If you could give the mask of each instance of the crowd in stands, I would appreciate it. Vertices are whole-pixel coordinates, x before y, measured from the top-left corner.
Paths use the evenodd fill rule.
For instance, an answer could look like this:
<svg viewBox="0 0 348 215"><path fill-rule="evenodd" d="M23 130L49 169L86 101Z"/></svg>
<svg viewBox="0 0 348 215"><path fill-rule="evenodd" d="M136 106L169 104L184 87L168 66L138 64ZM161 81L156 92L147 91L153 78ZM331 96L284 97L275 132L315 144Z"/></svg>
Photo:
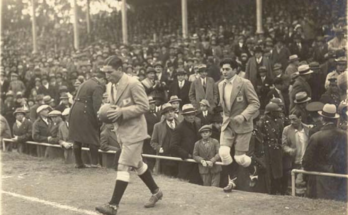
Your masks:
<svg viewBox="0 0 348 215"><path fill-rule="evenodd" d="M226 58L231 58L239 64L238 75L251 81L260 101L259 114L254 116L255 126L252 139L252 156L259 163L252 175L242 171L238 174L237 189L274 194L288 194L289 177L292 169L347 174L346 158L347 98L346 18L344 1L286 1L264 0L263 16L263 33L256 34L255 1L188 1L190 38L182 38L180 27L181 14L180 5L172 1L143 5L129 20L130 44L121 44L111 37L103 35L102 24L92 34L98 42L84 44L83 50L75 51L66 46L55 48L41 41L40 53L31 54L30 34L20 30L6 33L2 45L0 76L1 88L1 137L11 138L18 143L18 150L25 151L25 142L29 140L61 145L65 149L72 148L72 143L68 140L69 111L80 85L86 80L96 75L108 56L117 55L122 59L124 72L139 79L149 98L150 110L145 115L151 139L145 140L143 153L194 159L199 163L199 175L188 171L188 166L198 164L162 160L146 159L150 169L158 168L161 173L173 177L178 177L198 184L224 187L227 183L227 176L222 167L213 164L219 160L218 153L222 115L219 99L218 83L222 80L219 63ZM344 195L330 194L331 190L344 190L345 181L338 179L334 181L317 181L312 177L298 174L296 180L296 195L318 198L343 199ZM101 128L100 150L120 151L120 146L114 133L112 124L104 124ZM326 148L316 147L311 141L329 138L341 138L332 153ZM180 125L192 111L196 114L192 120L197 122L196 132ZM105 80L103 103L109 103L113 87ZM329 124L333 130L322 137L314 135ZM324 165L332 165L334 169L324 169ZM68 38L61 43L72 44ZM321 187L333 183L338 186Z"/></svg>

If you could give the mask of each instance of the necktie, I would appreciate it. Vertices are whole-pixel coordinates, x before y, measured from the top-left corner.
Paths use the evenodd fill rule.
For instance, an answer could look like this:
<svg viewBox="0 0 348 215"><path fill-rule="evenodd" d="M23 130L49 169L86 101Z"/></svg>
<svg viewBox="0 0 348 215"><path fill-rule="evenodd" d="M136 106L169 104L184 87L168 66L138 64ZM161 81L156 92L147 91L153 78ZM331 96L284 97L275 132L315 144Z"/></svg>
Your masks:
<svg viewBox="0 0 348 215"><path fill-rule="evenodd" d="M179 84L180 89L182 89L183 85L183 81L180 81Z"/></svg>
<svg viewBox="0 0 348 215"><path fill-rule="evenodd" d="M111 101L112 99L111 103L114 104L115 102L115 91L113 83L111 86Z"/></svg>

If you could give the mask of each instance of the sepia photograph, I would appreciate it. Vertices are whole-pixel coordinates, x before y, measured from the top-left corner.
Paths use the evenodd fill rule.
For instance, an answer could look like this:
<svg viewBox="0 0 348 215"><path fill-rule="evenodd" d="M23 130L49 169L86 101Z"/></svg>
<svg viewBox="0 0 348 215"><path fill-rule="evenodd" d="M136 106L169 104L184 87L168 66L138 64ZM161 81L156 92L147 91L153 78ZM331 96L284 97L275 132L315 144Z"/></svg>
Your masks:
<svg viewBox="0 0 348 215"><path fill-rule="evenodd" d="M348 213L348 87L347 0L14 0L0 0L0 215L259 215L344 215Z"/></svg>

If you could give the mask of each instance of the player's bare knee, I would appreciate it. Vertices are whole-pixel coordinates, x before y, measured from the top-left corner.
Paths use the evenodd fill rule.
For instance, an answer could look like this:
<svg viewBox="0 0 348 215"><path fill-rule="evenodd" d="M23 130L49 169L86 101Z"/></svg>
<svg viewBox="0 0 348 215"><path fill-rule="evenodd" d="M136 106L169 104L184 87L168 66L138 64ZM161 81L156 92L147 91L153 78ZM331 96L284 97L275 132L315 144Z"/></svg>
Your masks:
<svg viewBox="0 0 348 215"><path fill-rule="evenodd" d="M230 147L226 146L220 146L219 150L219 154L223 164L226 165L228 165L232 163L232 158L230 154L230 149L231 151Z"/></svg>
<svg viewBox="0 0 348 215"><path fill-rule="evenodd" d="M251 162L251 158L245 154L241 154L243 155L235 155L234 158L236 162L237 163L243 167L247 167L250 166Z"/></svg>

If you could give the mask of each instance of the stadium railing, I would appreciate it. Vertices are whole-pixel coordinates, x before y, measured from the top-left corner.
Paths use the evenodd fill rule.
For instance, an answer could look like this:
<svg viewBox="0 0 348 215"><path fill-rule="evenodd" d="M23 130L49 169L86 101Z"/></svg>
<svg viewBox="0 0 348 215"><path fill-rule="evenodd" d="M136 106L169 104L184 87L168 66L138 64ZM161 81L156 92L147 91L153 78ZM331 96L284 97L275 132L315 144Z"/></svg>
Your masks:
<svg viewBox="0 0 348 215"><path fill-rule="evenodd" d="M299 169L293 169L291 172L291 182L292 196L296 196L295 189L295 178L296 174L300 173L304 174L320 176L333 177L344 178L348 179L348 175L340 174L329 173L319 172L307 171ZM158 173L158 170L159 160L170 160L174 161L183 162L198 163L193 159L186 159L184 160L178 157L173 157L157 155L145 154L143 154L143 157L156 159L155 173ZM102 166L107 167L112 167L114 159L114 154L116 154L116 151L105 151L99 150L102 156ZM26 144L28 144L34 147L36 147L36 150L41 147L48 147L57 149L61 151L64 150L61 146L56 144L40 143L32 141L27 141ZM5 137L2 141L3 150L7 150L7 144L15 142L11 139L6 139ZM85 151L89 151L89 148L83 147L82 150ZM223 163L221 162L217 162L214 164L219 165L223 165ZM64 159L64 156L60 157Z"/></svg>

